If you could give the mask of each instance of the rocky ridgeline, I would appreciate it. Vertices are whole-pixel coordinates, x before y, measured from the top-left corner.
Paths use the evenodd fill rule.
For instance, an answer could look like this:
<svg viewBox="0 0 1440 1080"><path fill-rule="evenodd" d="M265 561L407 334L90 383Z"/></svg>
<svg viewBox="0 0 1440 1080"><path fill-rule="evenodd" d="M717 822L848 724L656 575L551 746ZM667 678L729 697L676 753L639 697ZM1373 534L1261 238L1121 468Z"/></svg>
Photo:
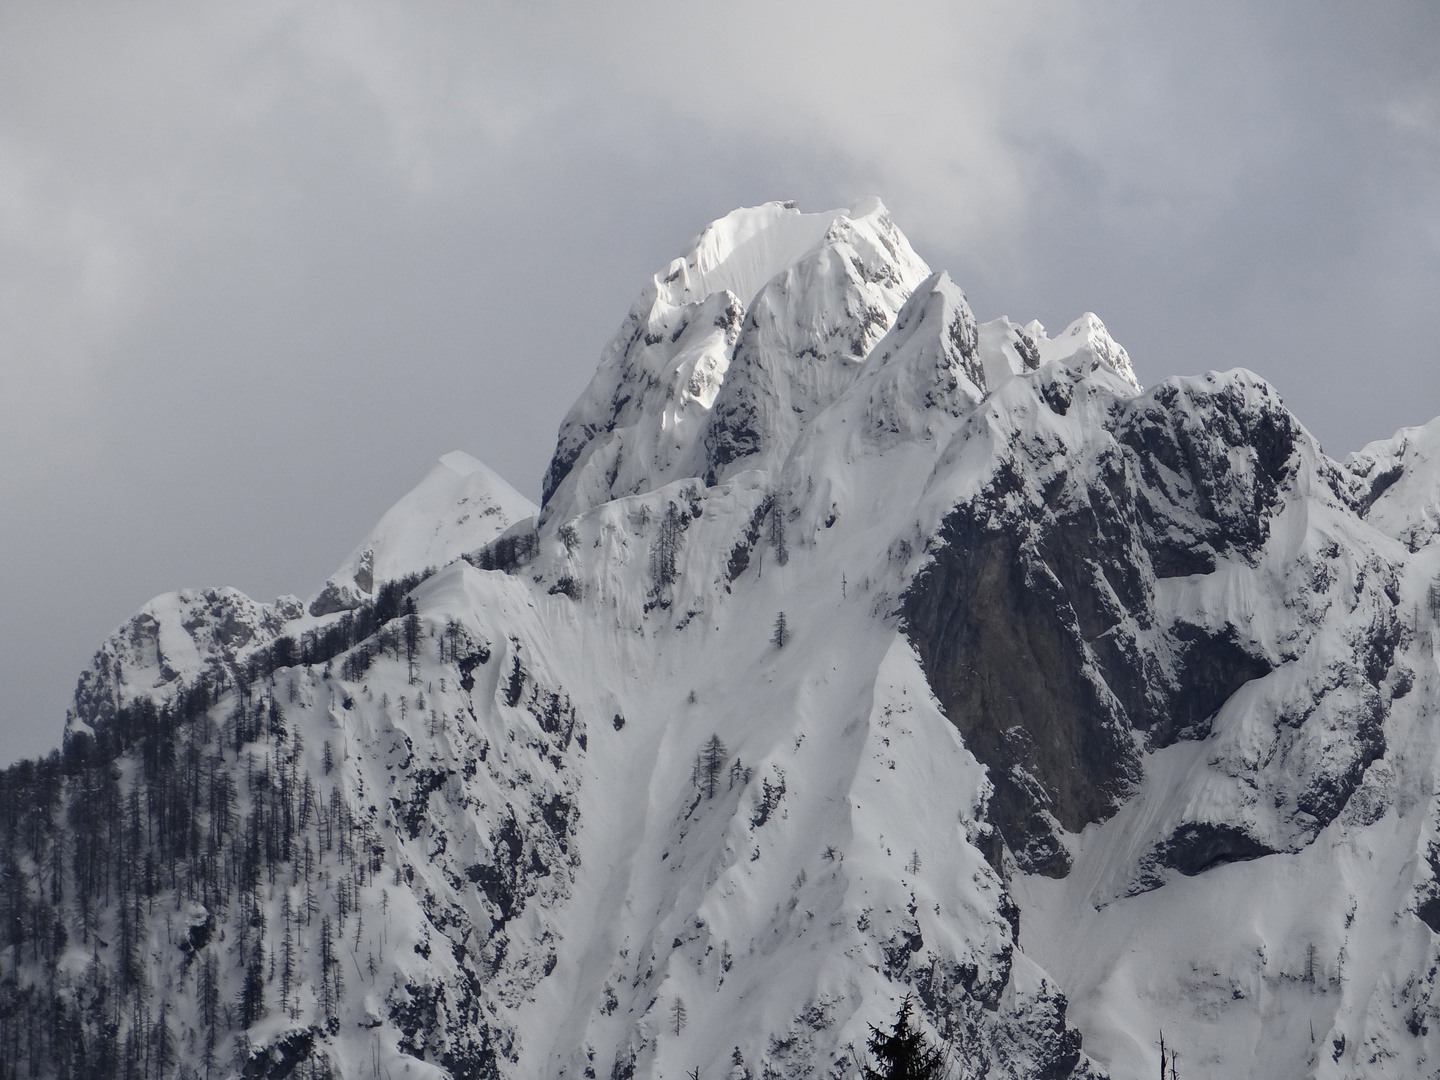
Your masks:
<svg viewBox="0 0 1440 1080"><path fill-rule="evenodd" d="M561 429L538 509L472 458L452 453L384 518L313 597L260 604L229 588L157 597L106 642L80 680L62 751L0 777L0 1078L19 1077L727 1077L851 1077L869 1034L908 994L960 1077L1152 1076L1160 1027L1191 1075L1416 1076L1440 1053L1434 991L1440 906L1433 723L1439 477L1431 427L1404 432L1341 463L1329 459L1261 378L1241 369L1141 388L1126 353L1088 313L1054 339L1037 323L977 322L957 285L925 266L878 202L811 216L778 202L720 218L643 290Z"/></svg>

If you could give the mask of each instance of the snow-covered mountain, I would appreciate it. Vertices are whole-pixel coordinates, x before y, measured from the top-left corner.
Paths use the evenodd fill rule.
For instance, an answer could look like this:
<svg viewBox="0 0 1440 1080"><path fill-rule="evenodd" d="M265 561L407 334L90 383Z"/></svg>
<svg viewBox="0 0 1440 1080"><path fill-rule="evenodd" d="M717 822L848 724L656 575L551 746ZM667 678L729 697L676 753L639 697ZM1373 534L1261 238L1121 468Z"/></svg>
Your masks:
<svg viewBox="0 0 1440 1080"><path fill-rule="evenodd" d="M229 588L160 596L109 639L80 679L62 753L0 777L0 1077L27 1076L746 1078L853 1076L868 1033L910 996L959 1077L1153 1077L1162 1029L1184 1078L1440 1076L1440 839L1435 622L1440 612L1440 420L1333 462L1259 377L1241 368L1141 388L1127 353L1089 312L1052 339L1037 322L976 321L958 285L924 265L877 199L823 215L772 202L718 219L643 289L562 428L537 509L472 457L449 453L310 598L258 603Z"/></svg>

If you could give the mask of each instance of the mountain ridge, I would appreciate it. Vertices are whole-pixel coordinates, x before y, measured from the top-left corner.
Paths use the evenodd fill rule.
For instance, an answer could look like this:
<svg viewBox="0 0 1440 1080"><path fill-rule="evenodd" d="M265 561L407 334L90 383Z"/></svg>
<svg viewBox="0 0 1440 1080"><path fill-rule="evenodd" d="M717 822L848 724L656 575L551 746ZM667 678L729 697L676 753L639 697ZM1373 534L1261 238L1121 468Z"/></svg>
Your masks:
<svg viewBox="0 0 1440 1080"><path fill-rule="evenodd" d="M17 1075L457 1076L841 1076L906 994L963 1076L1148 1076L1160 1027L1192 1076L1415 1076L1429 1068L1440 890L1431 709L1437 678L1434 423L1332 462L1264 380L1242 368L1140 387L1129 356L1090 312L1051 339L1038 322L977 321L958 285L919 260L878 199L825 215L774 202L719 218L645 287L560 430L539 509L467 455L449 455L378 524L313 597L260 605L232 589L160 596L108 640L78 684L63 753L4 774L5 965L0 971L0 1041ZM1216 923L1226 886L1248 897L1233 934ZM1287 881L1308 891L1295 903L1274 900ZM1126 952L1128 924L1148 951Z"/></svg>

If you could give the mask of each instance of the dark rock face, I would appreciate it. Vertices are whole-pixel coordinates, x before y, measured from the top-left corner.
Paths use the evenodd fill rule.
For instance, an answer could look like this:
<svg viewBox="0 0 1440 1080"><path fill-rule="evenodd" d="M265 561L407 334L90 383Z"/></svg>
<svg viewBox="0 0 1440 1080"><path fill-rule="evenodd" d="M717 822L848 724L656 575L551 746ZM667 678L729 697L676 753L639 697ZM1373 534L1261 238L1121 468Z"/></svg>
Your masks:
<svg viewBox="0 0 1440 1080"><path fill-rule="evenodd" d="M323 590L310 604L309 612L312 616L319 617L345 611L352 611L364 601L356 590L342 583L327 582Z"/></svg>
<svg viewBox="0 0 1440 1080"><path fill-rule="evenodd" d="M215 925L215 918L207 913L206 918L201 922L191 926L178 943L180 950L188 955L194 955L204 948L210 941L214 931Z"/></svg>
<svg viewBox="0 0 1440 1080"><path fill-rule="evenodd" d="M1272 668L1266 660L1246 650L1234 626L1228 626L1218 635L1188 623L1178 621L1169 633L1176 646L1175 655L1177 671L1175 691L1169 696L1166 737L1155 741L1160 745L1167 744L1177 737L1204 737L1209 719L1245 683L1268 673Z"/></svg>
<svg viewBox="0 0 1440 1080"><path fill-rule="evenodd" d="M1333 820L1347 804L1360 785L1366 769L1383 755L1386 747L1383 728L1385 713L1380 694L1371 687L1366 686L1356 695L1359 699L1358 704L1345 715L1346 727L1352 736L1346 747L1349 752L1338 756L1333 768L1314 775L1297 796L1297 808L1323 824Z"/></svg>
<svg viewBox="0 0 1440 1080"><path fill-rule="evenodd" d="M1023 1056L1018 1054L1007 1063L1010 1067L1010 1075L1021 1075L1041 1080L1065 1080L1065 1078L1096 1075L1081 1058L1082 1042L1080 1032L1066 1023L1068 1004L1066 997L1058 988L1046 982L1031 1003L1027 1015L1017 1022L1011 1034L1016 1046L1024 1048Z"/></svg>
<svg viewBox="0 0 1440 1080"><path fill-rule="evenodd" d="M1435 933L1440 934L1440 896L1426 898L1416 908L1416 915Z"/></svg>
<svg viewBox="0 0 1440 1080"><path fill-rule="evenodd" d="M1415 914L1434 934L1440 934L1440 849L1432 843L1426 853L1425 859L1430 872L1429 879L1422 884L1415 899Z"/></svg>
<svg viewBox="0 0 1440 1080"><path fill-rule="evenodd" d="M733 390L716 401L705 436L706 454L709 467L706 484L713 484L719 471L739 459L758 453L762 446L764 426L757 401L764 398L764 390L741 395ZM731 360L734 372L726 386L734 386L745 376L749 382L759 382L773 395L770 385L772 378L761 361L747 354L742 358L738 355ZM758 327L753 313L745 324L745 330L755 334Z"/></svg>
<svg viewBox="0 0 1440 1080"><path fill-rule="evenodd" d="M1021 868L1061 877L1070 862L1053 826L1074 832L1111 814L1137 786L1142 772L1132 730L1146 732L1151 745L1164 746L1181 737L1204 737L1206 722L1240 685L1271 670L1267 661L1246 651L1232 627L1217 635L1183 623L1155 642L1153 600L1147 580L1149 554L1137 541L1136 503L1124 478L1075 491L1067 473L1055 478L1045 503L1029 506L1023 517L1004 509L1018 481L1002 478L983 498L954 512L941 529L939 550L906 596L906 624L937 696L977 757L991 767L993 817Z"/></svg>
<svg viewBox="0 0 1440 1080"><path fill-rule="evenodd" d="M1073 831L1108 815L1139 781L1138 753L1129 737L1123 706L1098 674L1084 632L1108 620L1112 628L1120 621L1093 584L1071 591L1047 561L1033 534L992 527L981 508L967 507L948 519L942 533L943 549L906 598L906 621L936 695L976 756L990 767L996 790L990 811L1011 850L1025 868L1062 877L1070 862L1054 831L1054 824ZM1059 569L1074 581L1078 560L1066 560Z"/></svg>
<svg viewBox="0 0 1440 1080"><path fill-rule="evenodd" d="M1195 876L1214 866L1257 858L1274 853L1267 846L1243 830L1233 826L1220 824L1197 823L1182 826L1154 852L1156 864L1173 868L1188 876Z"/></svg>
<svg viewBox="0 0 1440 1080"><path fill-rule="evenodd" d="M905 626L937 697L977 758L988 766L995 791L989 814L1021 870L1056 876L1068 874L1070 860L1060 834L1106 818L1135 790L1142 775L1141 753L1185 739L1206 739L1216 712L1247 682L1270 674L1277 661L1234 625L1202 626L1175 615L1163 626L1155 594L1164 577L1212 573L1220 558L1256 566L1301 465L1302 430L1270 390L1247 372L1167 384L1111 410L1108 426L1082 449L1042 438L1011 442L981 495L956 507L930 545L932 556L903 598ZM1354 754L1333 754L1302 783L1291 808L1312 832L1336 817L1384 747L1380 694L1367 688L1362 705L1326 715L1345 729ZM1267 854L1271 849L1241 830L1228 833L1197 822L1175 833L1151 863L1195 874L1216 863ZM1388 586L1384 612L1353 642L1354 656L1344 665L1378 687L1391 667L1398 630ZM1065 415L1077 390L1062 376L1034 387L1038 406ZM1316 711L1317 698L1300 710L1297 727Z"/></svg>
<svg viewBox="0 0 1440 1080"><path fill-rule="evenodd" d="M1212 572L1216 558L1233 553L1251 559L1269 536L1269 524L1279 505L1281 488L1295 471L1294 454L1301 427L1270 388L1251 378L1212 377L1203 390L1196 380L1161 386L1132 406L1114 432L1136 469L1138 517L1157 578ZM1241 450L1244 465L1238 468L1231 455Z"/></svg>

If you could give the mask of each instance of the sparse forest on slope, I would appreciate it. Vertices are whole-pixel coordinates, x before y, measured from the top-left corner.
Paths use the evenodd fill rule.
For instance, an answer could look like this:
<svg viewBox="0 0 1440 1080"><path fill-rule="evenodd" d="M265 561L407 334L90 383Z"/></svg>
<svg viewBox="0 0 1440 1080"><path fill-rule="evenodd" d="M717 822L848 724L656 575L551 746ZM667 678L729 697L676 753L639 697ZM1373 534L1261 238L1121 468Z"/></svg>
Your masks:
<svg viewBox="0 0 1440 1080"><path fill-rule="evenodd" d="M0 1080L341 1077L787 1078L859 1076L896 1037L936 1049L953 1077L1153 1077L1161 1026L1188 1076L1410 1077L1433 1074L1440 1052L1435 619L1440 613L1436 423L1333 462L1257 376L1240 369L1141 388L1127 354L1090 314L1053 339L1037 323L977 322L956 284L925 266L876 200L812 216L777 202L720 218L643 290L561 429L539 509L467 455L448 454L309 599L260 604L229 588L159 596L105 643L80 679L61 752L0 773Z"/></svg>

